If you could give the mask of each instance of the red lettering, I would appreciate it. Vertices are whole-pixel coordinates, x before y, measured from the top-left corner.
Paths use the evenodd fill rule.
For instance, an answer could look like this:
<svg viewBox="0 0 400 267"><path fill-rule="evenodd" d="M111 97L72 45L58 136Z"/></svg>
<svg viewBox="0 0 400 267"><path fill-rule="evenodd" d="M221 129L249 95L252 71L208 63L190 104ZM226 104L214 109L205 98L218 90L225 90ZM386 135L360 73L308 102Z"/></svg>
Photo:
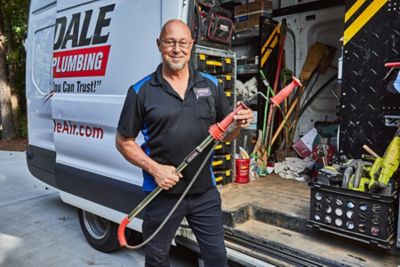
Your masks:
<svg viewBox="0 0 400 267"><path fill-rule="evenodd" d="M58 122L57 123L57 132L60 133L62 129L62 124Z"/></svg>
<svg viewBox="0 0 400 267"><path fill-rule="evenodd" d="M53 78L70 77L78 77L99 76L103 76L105 75L108 59L110 49L110 45L106 45L104 46L99 46L87 48L70 50L57 52L54 52L53 57L52 65L53 69Z"/></svg>
<svg viewBox="0 0 400 267"><path fill-rule="evenodd" d="M62 130L62 133L68 133L68 125L66 121L64 121L64 126Z"/></svg>
<svg viewBox="0 0 400 267"><path fill-rule="evenodd" d="M86 137L90 137L92 133L92 129L90 127L86 127L85 134L86 132Z"/></svg>

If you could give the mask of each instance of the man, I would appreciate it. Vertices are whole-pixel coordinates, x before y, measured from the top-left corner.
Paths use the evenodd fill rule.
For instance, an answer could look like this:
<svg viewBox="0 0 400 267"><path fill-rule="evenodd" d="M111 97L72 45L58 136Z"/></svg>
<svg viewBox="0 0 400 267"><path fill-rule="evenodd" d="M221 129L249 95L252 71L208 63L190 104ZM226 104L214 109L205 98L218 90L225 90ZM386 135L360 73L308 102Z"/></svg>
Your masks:
<svg viewBox="0 0 400 267"><path fill-rule="evenodd" d="M142 229L144 239L151 235L161 223L178 199L205 158L209 149L200 154L181 174L177 174L175 167L198 145L207 137L209 126L223 119L230 111L224 92L218 85L218 81L212 76L195 71L188 65L193 44L190 29L181 20L170 20L162 28L157 44L162 56L162 62L155 72L141 80L129 89L120 118L116 138L116 146L123 156L131 163L143 169L143 191L150 192L158 185L164 190L146 207ZM197 239L206 266L226 266L227 262L225 249L220 195L215 186L210 166L206 166L202 171L186 197L158 235L146 245L146 266L169 266L168 257L171 242L183 218L186 218ZM252 110L241 110L235 117L235 128L227 135L226 140L233 140L239 133L240 129L248 126L252 119ZM143 134L146 142L141 147L134 141L140 130Z"/></svg>

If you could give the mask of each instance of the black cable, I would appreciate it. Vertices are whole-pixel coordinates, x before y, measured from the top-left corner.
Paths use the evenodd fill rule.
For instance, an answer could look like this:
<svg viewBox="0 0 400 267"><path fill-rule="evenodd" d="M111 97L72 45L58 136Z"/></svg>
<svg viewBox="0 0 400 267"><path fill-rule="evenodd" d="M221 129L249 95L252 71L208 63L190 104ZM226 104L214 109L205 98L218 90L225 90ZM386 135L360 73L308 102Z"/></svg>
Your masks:
<svg viewBox="0 0 400 267"><path fill-rule="evenodd" d="M300 103L300 107L304 105L307 101L307 100L311 94L314 87L316 83L320 76L320 73L318 72L311 85L309 87L307 83L306 89L307 88L308 88L307 92L303 98L303 100L301 104Z"/></svg>
<svg viewBox="0 0 400 267"><path fill-rule="evenodd" d="M302 105L299 115L300 118L301 116L308 107L313 101L321 92L324 88L332 82L336 77L336 75L335 75L322 85L310 98L307 102Z"/></svg>

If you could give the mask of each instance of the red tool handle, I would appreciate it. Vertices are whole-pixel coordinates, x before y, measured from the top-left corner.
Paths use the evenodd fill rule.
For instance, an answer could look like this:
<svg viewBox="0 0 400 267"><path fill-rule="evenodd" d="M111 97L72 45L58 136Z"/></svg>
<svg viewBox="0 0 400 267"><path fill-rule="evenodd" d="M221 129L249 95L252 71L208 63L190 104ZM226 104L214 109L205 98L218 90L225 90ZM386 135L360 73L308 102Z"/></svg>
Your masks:
<svg viewBox="0 0 400 267"><path fill-rule="evenodd" d="M127 245L127 241L125 237L125 229L126 227L130 222L129 218L126 216L121 222L118 229L118 240L121 247L123 247Z"/></svg>
<svg viewBox="0 0 400 267"><path fill-rule="evenodd" d="M389 63L385 63L385 67L390 67L391 68L396 67L400 67L400 62L387 62Z"/></svg>
<svg viewBox="0 0 400 267"><path fill-rule="evenodd" d="M220 122L212 125L209 129L209 134L216 140L223 141L224 135L229 126L233 123L234 119L234 117L237 113L238 111L249 108L242 102L239 102L239 103L233 111L229 114Z"/></svg>
<svg viewBox="0 0 400 267"><path fill-rule="evenodd" d="M292 93L295 88L302 85L301 83L296 77L292 76L292 82L282 89L281 90L280 92L270 99L273 104L277 106L278 106Z"/></svg>

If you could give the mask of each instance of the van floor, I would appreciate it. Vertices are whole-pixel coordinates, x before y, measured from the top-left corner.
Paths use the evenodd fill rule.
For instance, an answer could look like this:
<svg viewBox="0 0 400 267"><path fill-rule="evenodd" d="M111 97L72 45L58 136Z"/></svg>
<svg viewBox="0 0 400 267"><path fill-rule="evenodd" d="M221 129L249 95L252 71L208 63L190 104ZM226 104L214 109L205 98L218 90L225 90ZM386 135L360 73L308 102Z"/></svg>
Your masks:
<svg viewBox="0 0 400 267"><path fill-rule="evenodd" d="M273 174L265 177L261 177L244 184L238 184L232 183L225 185L221 188L222 206L224 213L224 221L227 231L248 240L254 240L248 244L254 243L255 240L264 246L271 247L292 255L296 255L300 258L326 266L398 266L400 262L400 257L397 249L388 251L374 247L343 237L314 230L307 227L307 222L309 214L310 190L306 182L300 182L281 178L277 175Z"/></svg>

